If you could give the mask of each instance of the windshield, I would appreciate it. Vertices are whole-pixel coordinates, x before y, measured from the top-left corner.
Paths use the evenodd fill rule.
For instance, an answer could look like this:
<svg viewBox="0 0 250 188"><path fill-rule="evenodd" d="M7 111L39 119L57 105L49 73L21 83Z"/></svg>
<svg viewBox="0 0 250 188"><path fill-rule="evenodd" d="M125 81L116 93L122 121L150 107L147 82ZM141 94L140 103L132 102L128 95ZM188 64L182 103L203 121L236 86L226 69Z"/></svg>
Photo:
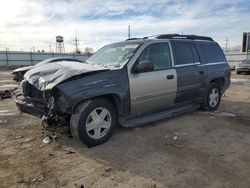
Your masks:
<svg viewBox="0 0 250 188"><path fill-rule="evenodd" d="M120 67L120 66L125 64L132 56L136 50L139 45L139 43L119 43L115 44L112 44L104 47L98 51L93 55L89 58L87 59L87 63L96 64L101 65L107 67Z"/></svg>

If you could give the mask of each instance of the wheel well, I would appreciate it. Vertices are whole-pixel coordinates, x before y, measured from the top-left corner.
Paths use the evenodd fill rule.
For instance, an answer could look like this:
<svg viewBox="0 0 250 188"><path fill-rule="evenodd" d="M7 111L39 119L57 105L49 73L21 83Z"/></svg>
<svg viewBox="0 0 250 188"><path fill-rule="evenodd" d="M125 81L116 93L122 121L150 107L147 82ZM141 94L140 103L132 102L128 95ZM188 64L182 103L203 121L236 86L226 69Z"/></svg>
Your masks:
<svg viewBox="0 0 250 188"><path fill-rule="evenodd" d="M116 108L118 115L120 114L121 106L121 101L118 95L114 94L108 94L106 95L98 96L98 98L103 98L107 100L112 103L112 105Z"/></svg>
<svg viewBox="0 0 250 188"><path fill-rule="evenodd" d="M225 79L223 78L217 78L210 81L212 82L209 83L217 83L220 87L222 90L225 84Z"/></svg>
<svg viewBox="0 0 250 188"><path fill-rule="evenodd" d="M89 100L97 98L103 98L109 101L115 108L118 114L118 117L121 113L121 101L118 95L114 94L104 94L106 95L102 95L91 98L86 99L77 104L74 110L75 110L77 106L87 100Z"/></svg>

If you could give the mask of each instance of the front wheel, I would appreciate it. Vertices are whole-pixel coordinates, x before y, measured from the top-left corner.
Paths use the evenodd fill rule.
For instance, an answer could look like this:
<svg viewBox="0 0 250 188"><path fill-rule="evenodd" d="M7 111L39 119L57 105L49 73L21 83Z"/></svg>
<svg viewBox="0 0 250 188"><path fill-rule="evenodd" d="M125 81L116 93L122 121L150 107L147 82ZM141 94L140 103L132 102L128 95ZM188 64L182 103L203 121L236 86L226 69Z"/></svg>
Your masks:
<svg viewBox="0 0 250 188"><path fill-rule="evenodd" d="M76 107L75 111L72 116L70 122L71 132L73 137L77 137L85 144L90 147L101 144L105 142L110 138L114 131L117 123L117 115L116 110L112 104L108 101L104 99L99 98L95 99L92 99L84 102Z"/></svg>
<svg viewBox="0 0 250 188"><path fill-rule="evenodd" d="M221 98L221 90L220 86L216 83L211 83L208 88L203 100L201 104L201 108L205 110L212 111L212 110L216 110L220 104Z"/></svg>

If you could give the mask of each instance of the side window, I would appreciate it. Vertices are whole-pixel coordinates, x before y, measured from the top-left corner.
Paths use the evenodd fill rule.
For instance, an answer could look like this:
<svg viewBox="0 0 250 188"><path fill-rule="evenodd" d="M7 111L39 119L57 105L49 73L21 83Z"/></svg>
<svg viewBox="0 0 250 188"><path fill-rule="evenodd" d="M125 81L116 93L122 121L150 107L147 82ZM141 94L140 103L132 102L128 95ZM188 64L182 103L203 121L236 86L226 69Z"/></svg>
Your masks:
<svg viewBox="0 0 250 188"><path fill-rule="evenodd" d="M171 68L172 65L170 51L168 43L159 43L155 44L152 44L145 48L138 58L137 61L138 63L142 61L150 61L153 65L154 63L154 70L162 70Z"/></svg>
<svg viewBox="0 0 250 188"><path fill-rule="evenodd" d="M175 57L175 65L183 65L188 64L195 63L193 56L193 52L194 54L196 49L191 49L194 48L194 46L188 42L177 41L173 41L172 44L173 49ZM197 59L198 57L198 53L196 57ZM199 62L198 60L197 62ZM197 54L197 51L196 52Z"/></svg>
<svg viewBox="0 0 250 188"><path fill-rule="evenodd" d="M199 45L201 46L201 48L207 62L207 63L218 62L224 62L226 61L225 56L222 50L217 43L203 43Z"/></svg>

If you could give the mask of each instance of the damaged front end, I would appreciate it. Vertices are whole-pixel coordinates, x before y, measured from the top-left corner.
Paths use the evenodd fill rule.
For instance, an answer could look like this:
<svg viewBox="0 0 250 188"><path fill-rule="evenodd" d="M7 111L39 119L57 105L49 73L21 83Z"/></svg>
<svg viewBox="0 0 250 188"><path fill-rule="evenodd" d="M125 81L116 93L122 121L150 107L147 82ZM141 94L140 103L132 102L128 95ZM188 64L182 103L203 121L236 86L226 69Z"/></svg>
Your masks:
<svg viewBox="0 0 250 188"><path fill-rule="evenodd" d="M42 91L38 89L31 84L26 80L21 81L21 93L17 95L16 96L15 98L16 104L19 110L24 113L30 114L42 119L42 125L48 130L54 131L58 129L68 129L69 121L71 116L62 112L57 108L55 104L56 90L48 90Z"/></svg>

